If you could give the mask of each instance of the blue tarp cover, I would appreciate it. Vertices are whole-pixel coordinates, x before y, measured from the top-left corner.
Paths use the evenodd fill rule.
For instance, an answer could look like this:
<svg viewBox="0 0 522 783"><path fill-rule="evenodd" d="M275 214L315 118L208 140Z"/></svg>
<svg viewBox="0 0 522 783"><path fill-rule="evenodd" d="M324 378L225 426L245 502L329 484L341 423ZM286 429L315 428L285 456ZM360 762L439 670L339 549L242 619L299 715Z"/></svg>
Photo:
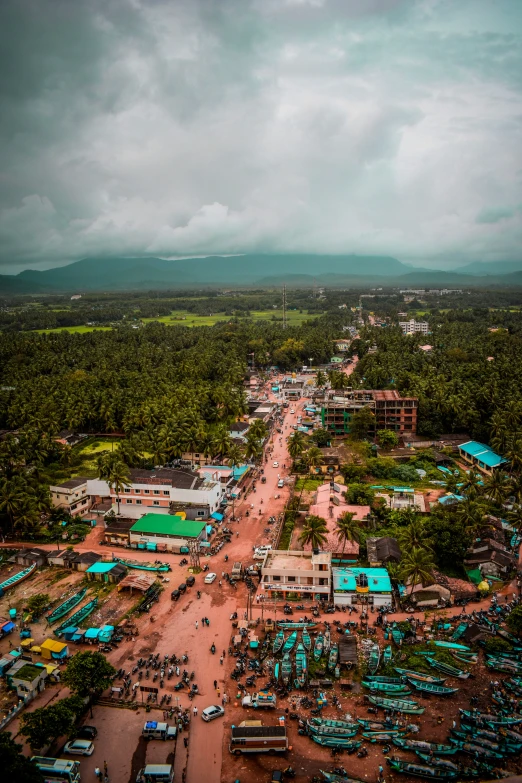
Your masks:
<svg viewBox="0 0 522 783"><path fill-rule="evenodd" d="M222 521L223 519L223 515L217 512L213 512L211 515L212 518L218 520L218 521Z"/></svg>
<svg viewBox="0 0 522 783"><path fill-rule="evenodd" d="M5 634L10 632L15 628L15 624L12 622L7 622L3 627L2 625L1 631Z"/></svg>

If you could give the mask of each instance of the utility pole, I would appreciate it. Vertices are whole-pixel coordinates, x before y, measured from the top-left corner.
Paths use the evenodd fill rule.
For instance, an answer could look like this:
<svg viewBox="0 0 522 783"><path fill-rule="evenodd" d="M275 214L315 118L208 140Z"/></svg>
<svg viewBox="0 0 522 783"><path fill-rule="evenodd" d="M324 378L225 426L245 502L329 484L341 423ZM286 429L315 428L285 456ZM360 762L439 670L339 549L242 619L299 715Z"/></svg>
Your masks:
<svg viewBox="0 0 522 783"><path fill-rule="evenodd" d="M283 289L283 329L287 329L287 309L286 288L286 284L284 284Z"/></svg>

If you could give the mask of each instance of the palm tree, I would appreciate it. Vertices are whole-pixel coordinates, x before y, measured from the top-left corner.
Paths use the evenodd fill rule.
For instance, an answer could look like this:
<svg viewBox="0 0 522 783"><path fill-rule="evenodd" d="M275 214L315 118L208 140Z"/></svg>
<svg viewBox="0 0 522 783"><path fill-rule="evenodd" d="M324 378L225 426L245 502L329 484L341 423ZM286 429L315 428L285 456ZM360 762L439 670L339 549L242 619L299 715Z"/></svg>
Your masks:
<svg viewBox="0 0 522 783"><path fill-rule="evenodd" d="M522 528L522 505L517 504L506 514L506 518L511 528L519 532Z"/></svg>
<svg viewBox="0 0 522 783"><path fill-rule="evenodd" d="M246 458L251 461L254 461L259 458L262 454L262 449L261 442L257 435L249 431L246 436L245 453Z"/></svg>
<svg viewBox="0 0 522 783"><path fill-rule="evenodd" d="M328 529L326 522L321 516L313 515L306 518L301 534L299 536L299 541L304 545L310 544L313 549L317 549L326 542Z"/></svg>
<svg viewBox="0 0 522 783"><path fill-rule="evenodd" d="M511 438L507 449L505 453L506 458L509 460L511 469L514 473L522 472L522 433L516 432Z"/></svg>
<svg viewBox="0 0 522 783"><path fill-rule="evenodd" d="M360 540L361 529L358 522L355 518L355 512L344 512L338 519L336 523L336 533L339 544L342 542L342 548L341 559L344 554L346 543L354 541L358 543Z"/></svg>
<svg viewBox="0 0 522 783"><path fill-rule="evenodd" d="M321 451L318 447L314 446L306 451L303 456L303 461L308 468L317 467L324 463L324 458Z"/></svg>
<svg viewBox="0 0 522 783"><path fill-rule="evenodd" d="M117 502L118 516L120 513L120 494L126 486L130 486L130 477L127 466L119 457L117 453L108 453L97 460L98 466L98 477L106 481L110 488L115 489Z"/></svg>
<svg viewBox="0 0 522 783"><path fill-rule="evenodd" d="M21 508L24 500L24 495L19 483L16 479L12 480L4 479L0 485L0 510L6 513L9 519L11 531L14 529L14 520Z"/></svg>
<svg viewBox="0 0 522 783"><path fill-rule="evenodd" d="M489 476L484 485L484 489L486 493L493 501L499 505L503 503L510 494L511 484L509 478L501 469L494 471L491 476Z"/></svg>
<svg viewBox="0 0 522 783"><path fill-rule="evenodd" d="M462 492L470 499L475 499L481 490L483 485L482 478L479 472L472 468L467 475L462 487Z"/></svg>
<svg viewBox="0 0 522 783"><path fill-rule="evenodd" d="M435 565L431 553L427 550L421 547L414 547L405 553L401 562L399 571L401 578L413 588L419 583L425 586L433 582L433 572Z"/></svg>
<svg viewBox="0 0 522 783"><path fill-rule="evenodd" d="M268 433L268 429L266 423L261 419L255 419L250 426L247 435L252 434L253 437L261 441L263 441L267 437Z"/></svg>
<svg viewBox="0 0 522 783"><path fill-rule="evenodd" d="M295 461L305 450L306 439L303 432L296 431L287 438L288 452L290 456Z"/></svg>
<svg viewBox="0 0 522 783"><path fill-rule="evenodd" d="M398 528L396 535L397 540L399 543L403 552L407 552L416 547L423 547L430 550L432 542L427 536L425 532L425 526L423 520L419 517L417 517L405 527Z"/></svg>
<svg viewBox="0 0 522 783"><path fill-rule="evenodd" d="M325 386L327 382L327 377L324 372L320 371L318 371L316 375L316 381L315 379L316 386L317 388L321 388Z"/></svg>
<svg viewBox="0 0 522 783"><path fill-rule="evenodd" d="M458 505L456 514L459 521L463 523L466 529L471 533L475 533L487 524L485 517L485 508L483 502L480 502L467 498Z"/></svg>
<svg viewBox="0 0 522 783"><path fill-rule="evenodd" d="M214 456L221 454L223 457L228 455L233 444L232 440L229 433L228 428L221 426L216 430L214 437Z"/></svg>

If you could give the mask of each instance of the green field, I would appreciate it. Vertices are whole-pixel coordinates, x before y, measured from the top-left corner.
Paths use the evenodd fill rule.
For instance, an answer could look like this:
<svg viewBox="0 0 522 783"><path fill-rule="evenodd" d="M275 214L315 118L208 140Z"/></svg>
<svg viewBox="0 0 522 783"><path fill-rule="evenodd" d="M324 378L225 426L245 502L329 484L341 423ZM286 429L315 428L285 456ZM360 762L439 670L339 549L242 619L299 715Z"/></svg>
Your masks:
<svg viewBox="0 0 522 783"><path fill-rule="evenodd" d="M147 318L141 319L143 323L159 322L169 326L182 326L186 327L203 326L212 326L219 322L227 322L236 317L244 318L244 316L228 316L222 313L209 316L199 316L184 310L173 310L171 315L154 318ZM113 327L72 326L74 327L60 327L52 329L35 330L41 334L45 334L63 331L74 333L85 333L100 330L108 330ZM251 311L250 316L254 321L267 320L282 323L283 310L266 310L264 311ZM287 315L287 320L290 325L301 325L304 321L319 317L295 310L288 310Z"/></svg>

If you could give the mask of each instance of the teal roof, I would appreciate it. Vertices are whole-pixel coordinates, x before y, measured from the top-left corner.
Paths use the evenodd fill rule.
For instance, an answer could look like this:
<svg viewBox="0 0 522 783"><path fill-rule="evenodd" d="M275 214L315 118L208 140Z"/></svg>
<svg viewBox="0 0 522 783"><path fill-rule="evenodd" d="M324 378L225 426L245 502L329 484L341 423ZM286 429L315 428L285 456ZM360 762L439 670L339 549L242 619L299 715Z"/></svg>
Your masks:
<svg viewBox="0 0 522 783"><path fill-rule="evenodd" d="M509 461L494 452L490 447L482 443L475 441L469 441L459 446L459 449L466 454L474 458L487 467L496 467Z"/></svg>
<svg viewBox="0 0 522 783"><path fill-rule="evenodd" d="M391 592L392 588L388 572L385 568L363 568L350 567L346 568L332 568L333 582L333 588L334 592L355 592L357 584L356 578L363 573L367 576L369 593L384 593Z"/></svg>
<svg viewBox="0 0 522 783"><path fill-rule="evenodd" d="M174 515L149 513L145 515L133 525L130 532L137 534L166 535L182 538L197 538L205 528L206 523L185 520L178 516Z"/></svg>
<svg viewBox="0 0 522 783"><path fill-rule="evenodd" d="M116 562L104 562L100 561L95 563L86 570L86 573L106 573L113 569L117 564Z"/></svg>

